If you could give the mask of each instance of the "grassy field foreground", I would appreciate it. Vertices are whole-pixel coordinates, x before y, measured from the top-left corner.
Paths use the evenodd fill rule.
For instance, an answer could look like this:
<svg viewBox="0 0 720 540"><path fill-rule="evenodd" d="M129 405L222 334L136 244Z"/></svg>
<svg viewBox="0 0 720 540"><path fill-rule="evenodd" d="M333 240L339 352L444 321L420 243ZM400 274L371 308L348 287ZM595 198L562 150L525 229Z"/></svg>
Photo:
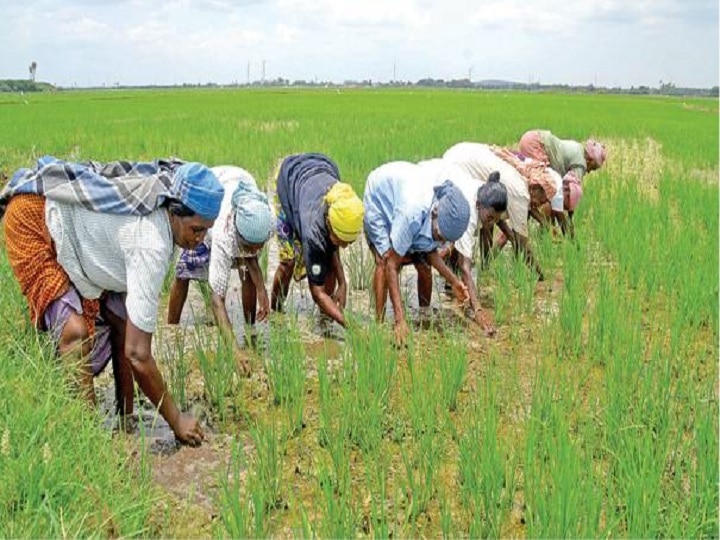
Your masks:
<svg viewBox="0 0 720 540"><path fill-rule="evenodd" d="M233 436L226 467L217 469L213 516L187 524L188 508L152 483L149 456L132 441L104 431L101 419L71 398L45 341L30 330L22 299L1 248L0 391L4 397L0 410L0 536L290 536L717 537L718 531L718 114L717 101L646 98L458 92L332 91L101 92L0 98L0 150L0 171L7 175L44 153L76 159L150 158L171 155L217 164L238 163L266 182L279 158L292 151L328 152L360 192L369 171L387 160L432 158L462 139L513 145L526 129L545 127L566 138L598 137L610 147L608 166L588 178L577 218L577 242L558 242L532 228L532 242L548 278L541 284L506 253L477 277L483 303L494 312L500 333L491 341L450 313L439 318L433 328L417 331L407 350L392 348L389 328L374 325L367 308L351 304L355 320L342 343L301 340L302 321L291 314L272 323L268 350L252 358L257 376L241 381L210 328L201 331L183 365L169 358L163 365L174 393L189 407L193 397L185 395L190 371L200 374L200 394L216 432Z"/></svg>

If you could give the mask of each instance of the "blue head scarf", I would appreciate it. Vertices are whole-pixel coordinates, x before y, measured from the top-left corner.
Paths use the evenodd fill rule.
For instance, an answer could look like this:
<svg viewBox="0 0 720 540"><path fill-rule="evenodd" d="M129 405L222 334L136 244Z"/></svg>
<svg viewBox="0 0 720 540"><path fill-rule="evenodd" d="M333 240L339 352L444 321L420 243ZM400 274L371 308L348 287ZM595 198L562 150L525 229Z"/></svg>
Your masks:
<svg viewBox="0 0 720 540"><path fill-rule="evenodd" d="M234 221L236 230L245 241L254 244L263 244L270 235L274 221L271 209L266 195L251 184L241 180L232 195L232 205L234 212Z"/></svg>
<svg viewBox="0 0 720 540"><path fill-rule="evenodd" d="M437 215L438 229L446 241L453 242L459 239L467 229L470 217L470 207L468 202L458 187L447 179L443 184L434 188L437 205Z"/></svg>
<svg viewBox="0 0 720 540"><path fill-rule="evenodd" d="M173 195L189 208L204 219L215 220L218 216L224 193L223 187L210 169L199 163L185 163L177 169L174 176L172 189Z"/></svg>

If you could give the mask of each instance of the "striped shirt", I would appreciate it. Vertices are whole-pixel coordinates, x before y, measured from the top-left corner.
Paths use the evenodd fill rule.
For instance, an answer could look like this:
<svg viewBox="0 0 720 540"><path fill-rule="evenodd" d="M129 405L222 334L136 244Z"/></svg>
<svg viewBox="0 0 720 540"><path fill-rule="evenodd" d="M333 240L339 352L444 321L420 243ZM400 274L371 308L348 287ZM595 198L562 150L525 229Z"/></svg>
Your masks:
<svg viewBox="0 0 720 540"><path fill-rule="evenodd" d="M46 200L45 215L47 226L56 248L58 261L80 293L84 298L97 299L104 290L126 294L126 305L128 316L134 325L144 332L152 333L155 328L162 285L172 257L174 243L167 211L161 208L145 216L110 214L94 212L76 204L69 204Z"/></svg>

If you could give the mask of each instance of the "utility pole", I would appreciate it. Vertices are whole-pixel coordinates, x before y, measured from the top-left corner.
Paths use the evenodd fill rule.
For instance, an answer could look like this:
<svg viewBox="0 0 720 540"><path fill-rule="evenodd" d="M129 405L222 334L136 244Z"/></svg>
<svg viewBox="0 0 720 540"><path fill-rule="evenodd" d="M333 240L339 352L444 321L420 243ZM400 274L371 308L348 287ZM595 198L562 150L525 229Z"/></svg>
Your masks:
<svg viewBox="0 0 720 540"><path fill-rule="evenodd" d="M247 64L247 85L250 85L250 61L248 61Z"/></svg>
<svg viewBox="0 0 720 540"><path fill-rule="evenodd" d="M393 65L393 73L392 82L396 82L396 63L394 60Z"/></svg>
<svg viewBox="0 0 720 540"><path fill-rule="evenodd" d="M265 70L266 66L266 62L263 58L262 63L262 81L264 84L265 80L265 76L266 72Z"/></svg>

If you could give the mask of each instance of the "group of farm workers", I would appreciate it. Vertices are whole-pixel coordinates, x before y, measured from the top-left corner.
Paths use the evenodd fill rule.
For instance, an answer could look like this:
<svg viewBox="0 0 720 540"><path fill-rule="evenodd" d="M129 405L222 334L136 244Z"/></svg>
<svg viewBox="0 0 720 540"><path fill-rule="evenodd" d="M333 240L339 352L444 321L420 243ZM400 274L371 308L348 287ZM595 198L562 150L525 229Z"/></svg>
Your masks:
<svg viewBox="0 0 720 540"><path fill-rule="evenodd" d="M123 417L132 413L135 381L183 443L199 444L205 436L197 419L178 410L151 353L163 283L177 247L181 248L170 293L167 320L178 324L191 280L208 281L215 324L228 345L239 347L225 305L232 268L238 270L244 319L250 327L284 305L291 281L307 277L310 293L320 312L344 327L348 287L339 250L356 241L362 230L375 261L373 284L376 318L384 320L388 295L393 308L396 340L402 344L409 332L402 305L399 278L402 267L411 264L416 268L419 308L430 307L433 267L446 281L455 298L465 306L465 312L490 336L495 329L479 304L472 273L473 249L478 238L483 257L509 241L542 280L543 275L527 240L529 216L546 226L556 222L564 233L573 234L572 216L581 198L584 175L603 166L607 154L604 146L592 139L582 143L557 138L550 131L534 130L523 135L517 150L470 142L455 144L441 158L415 163L397 161L381 165L368 175L362 201L329 157L320 153L299 153L282 159L276 178L274 206L249 172L236 166L209 167L199 163L168 160L149 162L70 163L50 157L41 158L34 169L19 169L0 194L0 207L8 258L29 308L30 320L39 330L48 332L79 391L91 404L95 402L93 378L112 362L118 412ZM280 250L269 298L257 256L274 232ZM242 355L237 355L241 370L250 371ZM492 245L496 225L500 232Z"/></svg>

